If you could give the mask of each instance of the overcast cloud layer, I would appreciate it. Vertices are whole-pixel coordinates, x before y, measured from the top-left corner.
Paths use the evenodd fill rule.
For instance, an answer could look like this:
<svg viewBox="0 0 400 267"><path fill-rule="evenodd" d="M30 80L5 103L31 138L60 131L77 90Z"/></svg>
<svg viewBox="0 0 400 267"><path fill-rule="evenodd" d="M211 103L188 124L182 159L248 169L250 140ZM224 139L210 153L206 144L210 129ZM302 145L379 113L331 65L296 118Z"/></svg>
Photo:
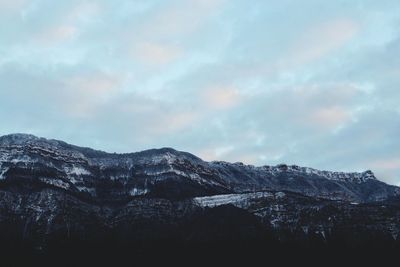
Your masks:
<svg viewBox="0 0 400 267"><path fill-rule="evenodd" d="M400 2L396 0L339 0L331 1L309 0L183 0L179 1L149 0L78 1L74 0L0 0L0 134L24 132L113 152L128 152L167 146L193 153L207 160L240 161L256 165L273 165L283 162L329 170L356 171L372 169L380 179L393 184L400 184Z"/></svg>

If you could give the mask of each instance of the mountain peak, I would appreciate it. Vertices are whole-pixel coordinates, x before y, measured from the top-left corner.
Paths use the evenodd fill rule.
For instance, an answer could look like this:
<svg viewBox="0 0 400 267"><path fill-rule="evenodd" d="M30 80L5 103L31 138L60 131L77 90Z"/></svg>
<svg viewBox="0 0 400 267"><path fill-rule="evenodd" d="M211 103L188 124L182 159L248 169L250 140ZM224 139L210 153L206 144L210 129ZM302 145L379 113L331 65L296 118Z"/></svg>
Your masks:
<svg viewBox="0 0 400 267"><path fill-rule="evenodd" d="M5 136L0 136L0 145L7 146L17 145L18 146L32 145L49 148L52 147L58 149L62 148L60 146L63 144L67 145L67 144L61 141L52 139L47 139L42 137L38 137L34 135L30 134L20 133L13 133L15 134L3 135Z"/></svg>
<svg viewBox="0 0 400 267"><path fill-rule="evenodd" d="M193 161L201 161L203 160L194 155L190 153L182 151L179 151L173 148L169 147L161 147L163 148L158 148L150 149L134 153L132 154L145 157L160 156L166 157L169 158L184 158Z"/></svg>
<svg viewBox="0 0 400 267"><path fill-rule="evenodd" d="M163 154L168 154L166 153L175 154L179 154L180 152L170 147L163 147L161 148L155 148L142 151L141 151L137 153L146 153Z"/></svg>
<svg viewBox="0 0 400 267"><path fill-rule="evenodd" d="M15 133L6 135L0 137L0 141L8 140L11 141L15 141L15 142L19 141L36 140L40 139L40 138L36 136L31 134L19 133Z"/></svg>

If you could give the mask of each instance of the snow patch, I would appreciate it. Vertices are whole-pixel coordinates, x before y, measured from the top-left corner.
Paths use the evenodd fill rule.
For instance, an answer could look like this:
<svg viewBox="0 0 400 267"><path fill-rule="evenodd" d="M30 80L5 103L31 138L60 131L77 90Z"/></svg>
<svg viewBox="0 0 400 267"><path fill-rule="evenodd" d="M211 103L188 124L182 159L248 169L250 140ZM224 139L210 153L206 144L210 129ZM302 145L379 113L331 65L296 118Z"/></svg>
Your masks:
<svg viewBox="0 0 400 267"><path fill-rule="evenodd" d="M283 192L277 192L276 194L275 192L275 196L278 200L279 199L283 198L287 195Z"/></svg>
<svg viewBox="0 0 400 267"><path fill-rule="evenodd" d="M10 168L6 168L6 166L3 170L2 168L2 164L0 164L0 180L2 180L6 178L5 176L4 176L9 169Z"/></svg>
<svg viewBox="0 0 400 267"><path fill-rule="evenodd" d="M67 183L59 179L50 178L46 177L40 177L39 180L47 184L55 186L61 188L65 189L69 189L70 187L71 186Z"/></svg>
<svg viewBox="0 0 400 267"><path fill-rule="evenodd" d="M238 207L242 208L247 207L251 204L249 202L253 199L268 197L273 197L274 195L269 192L256 192L254 193L233 194L217 195L205 197L199 197L193 198L194 203L202 207L215 207L223 205L231 204Z"/></svg>
<svg viewBox="0 0 400 267"><path fill-rule="evenodd" d="M65 168L66 173L70 175L75 175L79 176L84 175L90 175L91 173L87 170L82 167L73 165L72 167Z"/></svg>
<svg viewBox="0 0 400 267"><path fill-rule="evenodd" d="M32 162L31 158L25 155L24 156L16 158L14 158L10 161L12 164L25 163L30 163Z"/></svg>
<svg viewBox="0 0 400 267"><path fill-rule="evenodd" d="M129 191L129 195L131 196L135 196L144 195L147 193L148 193L148 189L144 188L146 189L136 188L136 187L134 188Z"/></svg>
<svg viewBox="0 0 400 267"><path fill-rule="evenodd" d="M93 188L91 188L83 186L76 186L76 187L80 192L84 192L88 193L92 196L96 196L96 190Z"/></svg>

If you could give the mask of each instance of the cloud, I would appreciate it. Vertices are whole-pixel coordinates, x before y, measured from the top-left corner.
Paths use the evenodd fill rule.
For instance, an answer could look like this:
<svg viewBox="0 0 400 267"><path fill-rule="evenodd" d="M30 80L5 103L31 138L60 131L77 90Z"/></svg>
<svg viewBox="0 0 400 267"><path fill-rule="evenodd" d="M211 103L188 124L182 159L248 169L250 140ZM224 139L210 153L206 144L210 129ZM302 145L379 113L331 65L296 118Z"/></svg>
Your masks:
<svg viewBox="0 0 400 267"><path fill-rule="evenodd" d="M141 31L144 35L145 38L156 39L174 37L192 33L204 24L209 16L220 7L225 2L222 0L216 0L212 1L208 0L189 0L187 1L177 0L172 2L172 4L166 5L156 11L145 21L141 27Z"/></svg>
<svg viewBox="0 0 400 267"><path fill-rule="evenodd" d="M63 101L61 104L67 114L76 117L93 117L98 108L103 108L103 104L110 100L113 96L117 95L123 82L123 78L116 75L109 75L98 71L96 72L74 74L62 79L62 87L58 89L63 92L59 92L63 97Z"/></svg>
<svg viewBox="0 0 400 267"><path fill-rule="evenodd" d="M203 100L208 108L215 109L227 109L235 106L241 102L242 97L239 92L239 90L233 87L225 86L220 86L212 86L208 88L204 89L203 96Z"/></svg>
<svg viewBox="0 0 400 267"><path fill-rule="evenodd" d="M70 40L77 36L79 32L77 28L71 25L60 25L55 27L47 29L45 31L38 34L37 38L40 42L47 43L56 43L65 41Z"/></svg>
<svg viewBox="0 0 400 267"><path fill-rule="evenodd" d="M333 130L351 120L354 106L363 96L363 92L353 85L339 84L321 84L317 85L313 84L296 87L281 88L269 93L258 95L256 97L264 102L265 107L262 109L270 114L275 114L276 118L287 123L295 125L304 129L315 130Z"/></svg>
<svg viewBox="0 0 400 267"><path fill-rule="evenodd" d="M0 0L0 12L4 12L17 11L29 3L29 1L27 0Z"/></svg>
<svg viewBox="0 0 400 267"><path fill-rule="evenodd" d="M81 23L84 22L88 22L92 21L103 12L104 12L104 5L100 2L102 1L78 1L77 4L73 5L65 14L64 16L66 21L76 21Z"/></svg>
<svg viewBox="0 0 400 267"><path fill-rule="evenodd" d="M318 125L325 127L340 126L341 124L345 124L347 121L351 119L351 113L343 107L333 106L334 107L329 107L327 108L323 107L318 109L313 113L312 113L310 117L311 121Z"/></svg>
<svg viewBox="0 0 400 267"><path fill-rule="evenodd" d="M75 71L68 66L59 67L59 69L51 71L44 69L38 69L34 71L25 68L20 65L10 65L0 68L0 84L2 88L0 95L3 105L7 106L7 100L19 105L15 107L8 107L14 112L21 113L27 113L23 116L29 115L38 116L36 110L38 106L42 111L40 117L44 116L47 117L46 110L50 110L56 116L64 117L69 116L81 118L87 117L91 117L97 108L101 108L103 104L109 101L114 96L118 94L120 87L124 81L123 75L108 74L99 70L83 68Z"/></svg>
<svg viewBox="0 0 400 267"><path fill-rule="evenodd" d="M180 57L183 53L182 49L177 46L165 44L144 42L134 44L134 45L131 51L131 55L132 55L134 59L138 59L142 64L150 66L158 66L167 64L175 60Z"/></svg>
<svg viewBox="0 0 400 267"><path fill-rule="evenodd" d="M348 42L359 32L359 26L357 22L348 18L340 18L325 22L317 25L313 25L302 33L293 43L290 48L286 57L282 59L280 63L284 66L299 66L313 62L322 58L335 51L346 44Z"/></svg>
<svg viewBox="0 0 400 267"><path fill-rule="evenodd" d="M400 171L400 158L394 158L392 159L387 159L375 161L372 165L375 168L386 170L393 170Z"/></svg>

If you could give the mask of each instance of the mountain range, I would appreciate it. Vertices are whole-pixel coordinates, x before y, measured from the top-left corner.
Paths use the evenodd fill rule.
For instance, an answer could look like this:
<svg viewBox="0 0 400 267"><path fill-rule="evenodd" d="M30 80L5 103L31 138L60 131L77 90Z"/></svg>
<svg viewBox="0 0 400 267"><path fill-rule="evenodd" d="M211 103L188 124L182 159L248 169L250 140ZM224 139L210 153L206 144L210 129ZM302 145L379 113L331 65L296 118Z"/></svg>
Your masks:
<svg viewBox="0 0 400 267"><path fill-rule="evenodd" d="M256 166L218 161L207 162L189 153L168 148L154 149L134 153L120 154L104 152L25 134L13 134L0 137L0 232L1 250L6 256L22 250L31 255L70 253L90 255L113 251L118 254L133 253L138 257L147 257L150 251L162 251L165 255L179 249L189 255L194 251L221 252L258 253L273 248L357 249L382 247L397 250L400 246L400 188L380 181L371 170L350 173L323 171L294 165Z"/></svg>

